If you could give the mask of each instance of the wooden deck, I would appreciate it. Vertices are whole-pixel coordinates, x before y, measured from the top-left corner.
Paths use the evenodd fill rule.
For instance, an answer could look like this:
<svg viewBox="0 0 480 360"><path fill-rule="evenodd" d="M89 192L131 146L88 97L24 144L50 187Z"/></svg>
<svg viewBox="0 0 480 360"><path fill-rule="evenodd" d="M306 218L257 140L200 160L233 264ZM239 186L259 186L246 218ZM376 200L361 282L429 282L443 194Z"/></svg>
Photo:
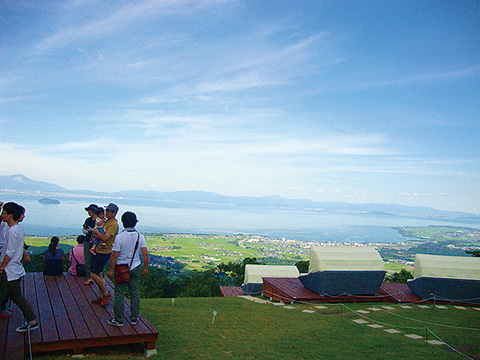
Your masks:
<svg viewBox="0 0 480 360"><path fill-rule="evenodd" d="M10 319L0 318L0 359L17 360L24 360L24 334L17 333L15 329L23 324L23 316L20 310L15 306L13 308L14 312L14 316Z"/></svg>
<svg viewBox="0 0 480 360"><path fill-rule="evenodd" d="M413 293L412 292L406 283L382 283L380 291L380 295L386 295L388 299L392 302L397 303L412 303L421 302L422 300L421 298Z"/></svg>
<svg viewBox="0 0 480 360"><path fill-rule="evenodd" d="M241 287L229 286L220 286L220 297L235 297L239 296L244 295L244 292Z"/></svg>
<svg viewBox="0 0 480 360"><path fill-rule="evenodd" d="M478 306L478 304L466 303L449 301L429 300L427 301L414 294L406 283L382 283L378 295L364 296L321 296L304 287L298 278L263 278L262 295L275 301L281 301L286 303L295 302L299 302L320 303L324 302L337 303L342 302L346 303L353 302L377 302L400 303L419 303L423 302L428 303L461 305L464 306ZM234 297L244 295L243 290L239 287L233 287L221 286L220 291L220 297Z"/></svg>
<svg viewBox="0 0 480 360"><path fill-rule="evenodd" d="M88 286L84 285L85 277L75 277L67 273L60 276L45 276L41 273L27 273L23 280L23 288L24 294L36 313L40 328L30 332L31 349L33 353L64 350L70 351L74 354L81 354L85 348L123 344L146 343L146 350L154 350L158 332L141 314L137 325L131 325L128 321L124 321L124 327L116 327L107 324L107 320L113 317L113 285L107 278L107 288L112 295L112 299L105 307L98 305L91 304L90 300L99 297L96 285ZM29 353L29 342L28 333L16 333L15 328L21 325L23 318L19 309L14 305L15 314L12 318L0 320L0 359L6 359L23 358L24 353ZM127 320L130 310L129 303L125 300L125 313Z"/></svg>
<svg viewBox="0 0 480 360"><path fill-rule="evenodd" d="M276 301L291 302L305 302L318 303L327 302L331 303L352 302L381 302L385 298L382 296L321 296L306 288L303 285L298 278L270 278L264 277L262 291L264 296Z"/></svg>

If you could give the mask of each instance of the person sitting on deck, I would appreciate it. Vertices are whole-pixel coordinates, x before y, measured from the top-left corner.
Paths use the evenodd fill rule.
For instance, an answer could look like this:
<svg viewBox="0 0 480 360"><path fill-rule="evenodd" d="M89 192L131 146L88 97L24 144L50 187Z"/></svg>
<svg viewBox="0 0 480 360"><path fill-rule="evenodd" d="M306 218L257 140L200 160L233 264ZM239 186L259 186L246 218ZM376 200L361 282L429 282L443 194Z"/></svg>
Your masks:
<svg viewBox="0 0 480 360"><path fill-rule="evenodd" d="M69 254L69 258L71 265L68 270L68 273L74 276L86 276L85 262L84 253L84 246L85 236L80 234L77 238L78 245L71 249Z"/></svg>
<svg viewBox="0 0 480 360"><path fill-rule="evenodd" d="M52 237L48 249L44 251L44 256L45 260L44 263L44 269L43 274L49 276L57 276L63 274L63 263L64 249L58 248L59 238L57 237Z"/></svg>

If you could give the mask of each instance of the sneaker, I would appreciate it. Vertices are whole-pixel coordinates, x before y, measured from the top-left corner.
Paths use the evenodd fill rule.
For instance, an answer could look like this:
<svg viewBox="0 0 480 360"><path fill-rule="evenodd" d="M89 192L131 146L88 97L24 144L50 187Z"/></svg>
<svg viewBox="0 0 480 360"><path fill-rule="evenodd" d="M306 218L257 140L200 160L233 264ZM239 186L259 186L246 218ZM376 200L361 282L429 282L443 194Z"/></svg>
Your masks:
<svg viewBox="0 0 480 360"><path fill-rule="evenodd" d="M94 255L96 254L96 251L95 250L91 248L90 250L89 248L89 252Z"/></svg>
<svg viewBox="0 0 480 360"><path fill-rule="evenodd" d="M99 297L99 298L91 300L91 303L94 304L100 304L103 298L101 297Z"/></svg>
<svg viewBox="0 0 480 360"><path fill-rule="evenodd" d="M3 318L9 318L13 316L13 309L5 309L0 312L0 316Z"/></svg>
<svg viewBox="0 0 480 360"><path fill-rule="evenodd" d="M133 325L137 325L138 321L138 319L133 319L135 320L130 320L130 324Z"/></svg>
<svg viewBox="0 0 480 360"><path fill-rule="evenodd" d="M107 296L103 296L101 300L100 305L105 306L109 301L111 297L111 296L109 293Z"/></svg>
<svg viewBox="0 0 480 360"><path fill-rule="evenodd" d="M37 329L39 326L37 322L33 323L27 323L17 328L16 329L17 332L24 332Z"/></svg>
<svg viewBox="0 0 480 360"><path fill-rule="evenodd" d="M114 318L110 318L112 319L108 319L107 322L108 324L113 326L122 327L124 325L123 321L118 321Z"/></svg>

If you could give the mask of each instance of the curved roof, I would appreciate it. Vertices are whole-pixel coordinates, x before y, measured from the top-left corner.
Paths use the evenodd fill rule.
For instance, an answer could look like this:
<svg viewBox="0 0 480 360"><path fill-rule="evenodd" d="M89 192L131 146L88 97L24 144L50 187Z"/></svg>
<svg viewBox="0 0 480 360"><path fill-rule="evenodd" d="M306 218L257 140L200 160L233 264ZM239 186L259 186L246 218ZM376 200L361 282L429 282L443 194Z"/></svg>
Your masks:
<svg viewBox="0 0 480 360"><path fill-rule="evenodd" d="M476 257L444 256L435 255L417 254L415 258L414 277L415 279L421 277L448 278L474 280L480 280L480 258Z"/></svg>
<svg viewBox="0 0 480 360"><path fill-rule="evenodd" d="M299 276L299 272L296 266L267 265L263 265L247 264L245 267L245 273L244 284L253 283L263 283L262 277L276 277L291 278L295 278Z"/></svg>
<svg viewBox="0 0 480 360"><path fill-rule="evenodd" d="M327 247L313 246L310 250L310 259L309 272L326 271L372 271L385 270L384 263L380 255L374 248L368 247Z"/></svg>

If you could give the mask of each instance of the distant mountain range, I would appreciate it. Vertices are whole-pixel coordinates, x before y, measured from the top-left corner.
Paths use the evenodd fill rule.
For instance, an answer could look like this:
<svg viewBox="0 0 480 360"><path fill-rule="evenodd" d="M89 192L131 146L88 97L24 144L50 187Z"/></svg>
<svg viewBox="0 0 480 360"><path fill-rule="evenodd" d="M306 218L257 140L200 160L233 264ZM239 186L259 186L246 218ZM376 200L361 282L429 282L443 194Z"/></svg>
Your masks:
<svg viewBox="0 0 480 360"><path fill-rule="evenodd" d="M20 175L0 176L0 195L4 197L9 195L18 196L25 196L63 198L70 198L75 197L87 199L120 199L124 202L146 206L181 207L210 207L243 206L269 207L308 210L322 212L369 214L381 216L410 217L446 221L475 223L480 222L480 216L470 213L440 210L427 207L415 207L393 204L370 203L366 204L354 204L342 202L317 202L306 199L289 199L278 196L252 197L243 196L239 197L221 195L213 192L197 191L183 191L167 192L136 190L129 190L109 193L84 190L68 190L60 186L45 182L36 181Z"/></svg>

